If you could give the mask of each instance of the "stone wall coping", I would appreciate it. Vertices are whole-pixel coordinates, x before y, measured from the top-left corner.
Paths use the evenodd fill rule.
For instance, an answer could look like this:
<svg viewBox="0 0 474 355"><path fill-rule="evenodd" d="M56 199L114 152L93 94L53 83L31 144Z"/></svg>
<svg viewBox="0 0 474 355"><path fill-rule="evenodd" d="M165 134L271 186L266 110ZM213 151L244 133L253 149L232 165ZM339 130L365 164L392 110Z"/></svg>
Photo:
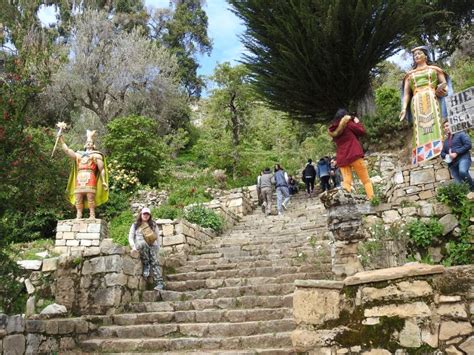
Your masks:
<svg viewBox="0 0 474 355"><path fill-rule="evenodd" d="M101 223L102 224L106 224L106 221L102 219L98 218L93 219L89 218L82 218L80 219L71 219L57 220L59 221L57 222L74 224L78 222L84 222L88 224L97 224Z"/></svg>
<svg viewBox="0 0 474 355"><path fill-rule="evenodd" d="M343 281L346 286L357 285L366 283L379 282L409 277L426 275L443 273L445 270L444 266L440 265L430 265L418 263L409 263L399 267L360 272L354 275L348 277Z"/></svg>
<svg viewBox="0 0 474 355"><path fill-rule="evenodd" d="M295 280L294 282L295 286L299 287L310 288L336 289L342 289L344 286L344 282L340 281L324 280Z"/></svg>

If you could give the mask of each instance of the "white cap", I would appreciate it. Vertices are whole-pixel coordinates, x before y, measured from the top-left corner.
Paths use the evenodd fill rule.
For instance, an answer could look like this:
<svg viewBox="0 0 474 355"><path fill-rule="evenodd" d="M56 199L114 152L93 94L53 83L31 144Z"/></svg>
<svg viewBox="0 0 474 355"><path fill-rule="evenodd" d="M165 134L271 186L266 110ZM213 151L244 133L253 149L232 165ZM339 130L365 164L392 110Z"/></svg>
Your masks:
<svg viewBox="0 0 474 355"><path fill-rule="evenodd" d="M146 213L151 214L151 212L149 208L145 207L141 210L141 214L142 214Z"/></svg>

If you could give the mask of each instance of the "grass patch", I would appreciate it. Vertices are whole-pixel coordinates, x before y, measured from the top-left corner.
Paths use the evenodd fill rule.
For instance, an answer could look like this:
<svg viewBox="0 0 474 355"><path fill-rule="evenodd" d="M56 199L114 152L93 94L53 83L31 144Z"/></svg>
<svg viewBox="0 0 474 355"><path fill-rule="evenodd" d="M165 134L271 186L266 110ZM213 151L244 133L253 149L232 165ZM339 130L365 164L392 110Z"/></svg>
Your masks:
<svg viewBox="0 0 474 355"><path fill-rule="evenodd" d="M26 243L21 243L11 244L8 249L8 253L11 258L16 261L19 260L42 260L43 258L35 254L46 251L48 252L48 257L53 257L59 255L53 251L54 247L54 240L50 239L39 239L34 241Z"/></svg>

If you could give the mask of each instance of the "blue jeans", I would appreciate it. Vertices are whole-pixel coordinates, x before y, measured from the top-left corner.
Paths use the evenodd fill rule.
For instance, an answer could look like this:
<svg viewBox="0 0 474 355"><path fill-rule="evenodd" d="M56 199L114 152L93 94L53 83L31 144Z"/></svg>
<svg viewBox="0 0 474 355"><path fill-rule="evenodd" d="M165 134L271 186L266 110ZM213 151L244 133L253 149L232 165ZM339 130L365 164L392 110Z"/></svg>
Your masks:
<svg viewBox="0 0 474 355"><path fill-rule="evenodd" d="M283 202L286 205L290 199L290 196L288 187L284 186L281 186L276 188L277 198L277 207L278 213L282 213L282 201L283 197L285 197L285 199Z"/></svg>
<svg viewBox="0 0 474 355"><path fill-rule="evenodd" d="M471 158L469 154L467 154L459 158L459 160L449 167L451 174L455 181L460 183L464 182L468 183L471 191L474 191L474 183L472 178L470 175L469 170L471 166Z"/></svg>

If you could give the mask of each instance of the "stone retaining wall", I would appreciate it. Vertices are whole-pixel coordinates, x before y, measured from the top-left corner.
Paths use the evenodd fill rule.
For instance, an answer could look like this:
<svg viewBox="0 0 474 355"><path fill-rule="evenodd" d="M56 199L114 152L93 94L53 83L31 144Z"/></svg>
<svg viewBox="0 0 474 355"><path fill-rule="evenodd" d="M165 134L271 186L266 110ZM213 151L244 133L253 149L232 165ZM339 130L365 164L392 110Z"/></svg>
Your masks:
<svg viewBox="0 0 474 355"><path fill-rule="evenodd" d="M0 353L7 355L20 354L41 354L64 353L73 349L76 345L76 340L86 337L91 332L97 328L98 317L90 317L59 319L25 319L22 315L8 316L0 313Z"/></svg>
<svg viewBox="0 0 474 355"><path fill-rule="evenodd" d="M296 351L314 354L343 354L347 353L378 354L403 354L414 352L428 354L438 349L448 354L474 354L474 329L472 324L474 313L474 266L445 268L439 265L410 264L400 267L359 273L340 281L316 280L297 280L293 301L293 309L297 328L292 334L292 341Z"/></svg>
<svg viewBox="0 0 474 355"><path fill-rule="evenodd" d="M442 237L434 238L428 250L429 255L434 263L441 263L446 256L449 241L457 241L461 232L458 219L446 205L433 199L429 200L421 200L402 205L386 203L367 211L362 224L367 235L361 246L360 252L364 250L365 246L370 245L370 255L359 255L369 260L365 264L365 269L369 268L374 269L399 266L407 261L409 241L406 227L410 222L418 220L425 222L435 219L443 226ZM469 229L470 235L474 236L474 218L471 218ZM421 260L420 254L414 254L415 260ZM379 232L384 229L384 233L374 233L378 227ZM474 243L474 238L471 238L471 243Z"/></svg>
<svg viewBox="0 0 474 355"><path fill-rule="evenodd" d="M175 267L183 264L187 259L188 253L194 249L197 249L206 243L211 239L216 237L216 233L210 229L205 229L195 224L190 223L185 220L180 219L178 220L160 219L156 221L162 232L160 238L160 263L164 266Z"/></svg>
<svg viewBox="0 0 474 355"><path fill-rule="evenodd" d="M435 196L437 188L443 184L451 180L451 177L447 165L442 162L440 158L433 159L435 160L413 166L411 165L396 170L390 179L386 189L386 195L390 203L400 203L403 201L412 202L422 200L426 200Z"/></svg>

